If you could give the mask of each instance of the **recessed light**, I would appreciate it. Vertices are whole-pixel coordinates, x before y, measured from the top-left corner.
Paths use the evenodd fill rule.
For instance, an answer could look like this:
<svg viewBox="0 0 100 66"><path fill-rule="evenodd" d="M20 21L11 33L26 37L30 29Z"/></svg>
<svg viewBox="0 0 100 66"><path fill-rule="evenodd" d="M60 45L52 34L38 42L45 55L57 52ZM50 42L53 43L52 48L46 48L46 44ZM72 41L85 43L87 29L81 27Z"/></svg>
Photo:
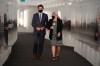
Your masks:
<svg viewBox="0 0 100 66"><path fill-rule="evenodd" d="M8 5L11 5L13 3L9 2L8 1Z"/></svg>
<svg viewBox="0 0 100 66"><path fill-rule="evenodd" d="M68 5L72 5L72 2L68 2Z"/></svg>

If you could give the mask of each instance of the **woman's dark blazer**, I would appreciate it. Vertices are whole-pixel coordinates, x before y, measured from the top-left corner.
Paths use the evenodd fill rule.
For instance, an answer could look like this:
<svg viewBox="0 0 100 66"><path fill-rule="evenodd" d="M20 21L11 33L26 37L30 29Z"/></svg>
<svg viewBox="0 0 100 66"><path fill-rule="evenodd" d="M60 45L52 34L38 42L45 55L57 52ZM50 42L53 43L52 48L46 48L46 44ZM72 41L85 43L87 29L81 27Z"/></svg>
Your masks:
<svg viewBox="0 0 100 66"><path fill-rule="evenodd" d="M57 21L57 33L60 32L61 33L60 37L56 37L58 41L59 40L62 40L62 33L63 25L62 20L58 18ZM50 19L47 25L47 29L51 30L50 31L49 35L49 39L52 40L53 29L50 29L51 25L52 27L53 19Z"/></svg>

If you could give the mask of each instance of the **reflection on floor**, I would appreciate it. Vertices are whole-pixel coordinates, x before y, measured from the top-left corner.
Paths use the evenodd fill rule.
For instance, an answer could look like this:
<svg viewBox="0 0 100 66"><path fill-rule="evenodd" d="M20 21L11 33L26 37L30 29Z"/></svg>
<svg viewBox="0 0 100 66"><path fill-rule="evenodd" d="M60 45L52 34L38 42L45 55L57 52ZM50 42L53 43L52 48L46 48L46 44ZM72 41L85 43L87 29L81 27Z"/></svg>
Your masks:
<svg viewBox="0 0 100 66"><path fill-rule="evenodd" d="M36 61L32 60L32 56L33 42L33 37L32 33L19 33L17 42L16 43L13 47L12 50L12 52L8 59L3 66L92 66L88 61L84 59L84 58L73 51L73 48L69 47L62 46L61 49L61 55L60 60L59 60L55 62L50 59L51 57L51 48L49 40L46 39L45 41L43 55L43 60L41 61Z"/></svg>

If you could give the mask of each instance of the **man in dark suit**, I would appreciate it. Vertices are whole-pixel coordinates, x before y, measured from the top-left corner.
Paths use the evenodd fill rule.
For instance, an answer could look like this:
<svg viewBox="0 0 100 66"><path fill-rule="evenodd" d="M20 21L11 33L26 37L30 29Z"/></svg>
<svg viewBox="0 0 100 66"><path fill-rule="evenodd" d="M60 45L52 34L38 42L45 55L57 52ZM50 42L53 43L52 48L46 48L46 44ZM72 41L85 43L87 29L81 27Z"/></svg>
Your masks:
<svg viewBox="0 0 100 66"><path fill-rule="evenodd" d="M42 59L41 55L42 55L43 48L44 40L46 32L46 28L48 20L48 15L44 13L43 14L43 9L44 9L43 5L38 5L38 10L39 12L33 15L32 24L32 25L34 29L34 43L33 54L32 58L35 60L36 59L41 60Z"/></svg>

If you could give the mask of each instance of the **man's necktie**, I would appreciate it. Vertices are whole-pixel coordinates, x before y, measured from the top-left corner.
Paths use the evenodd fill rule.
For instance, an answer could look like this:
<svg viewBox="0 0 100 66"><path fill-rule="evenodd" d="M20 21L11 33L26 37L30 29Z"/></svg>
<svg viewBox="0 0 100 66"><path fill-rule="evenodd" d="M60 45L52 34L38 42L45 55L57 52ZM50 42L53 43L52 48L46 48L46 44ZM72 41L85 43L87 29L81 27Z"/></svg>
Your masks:
<svg viewBox="0 0 100 66"><path fill-rule="evenodd" d="M40 19L40 23L42 19L42 14L40 14L39 17Z"/></svg>

